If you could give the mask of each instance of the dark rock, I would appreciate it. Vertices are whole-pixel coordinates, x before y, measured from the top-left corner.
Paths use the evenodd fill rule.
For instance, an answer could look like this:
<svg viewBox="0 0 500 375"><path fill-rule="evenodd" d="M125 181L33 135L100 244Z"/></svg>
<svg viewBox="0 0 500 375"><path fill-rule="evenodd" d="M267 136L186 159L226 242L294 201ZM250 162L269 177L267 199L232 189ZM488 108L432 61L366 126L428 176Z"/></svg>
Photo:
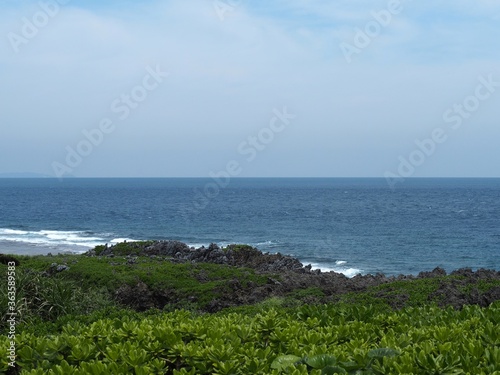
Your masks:
<svg viewBox="0 0 500 375"><path fill-rule="evenodd" d="M268 283L276 285L282 285L279 281L273 278L269 277L268 279Z"/></svg>
<svg viewBox="0 0 500 375"><path fill-rule="evenodd" d="M489 306L492 303L500 300L500 286L499 286L491 289L482 295L485 305L485 306Z"/></svg>
<svg viewBox="0 0 500 375"><path fill-rule="evenodd" d="M61 264L62 265L60 265L56 263L52 263L49 268L49 269L42 274L45 276L51 276L57 273L58 273L69 270L70 268L69 266Z"/></svg>
<svg viewBox="0 0 500 375"><path fill-rule="evenodd" d="M186 244L178 241L157 241L143 249L144 253L148 255L153 255L168 256L172 257L177 255L179 252L179 256L189 251L190 249Z"/></svg>
<svg viewBox="0 0 500 375"><path fill-rule="evenodd" d="M229 286L232 290L237 290L242 289L242 286L239 280L238 279L234 279L228 282Z"/></svg>
<svg viewBox="0 0 500 375"><path fill-rule="evenodd" d="M380 273L373 275L357 275L351 278L336 272L324 272L312 269L311 265L304 266L298 259L280 253L276 254L263 253L256 248L246 245L231 245L223 249L213 243L208 246L195 249L177 241L157 241L134 245L134 256L126 257L128 264L134 264L138 256L146 256L174 263L210 263L242 268L251 268L257 273L267 277L267 284L259 285L251 281L244 282L244 277L227 281L227 288L205 307L203 311L214 312L226 307L255 303L274 296L284 297L295 291L313 288L322 292L303 299L312 303L322 303L339 301L340 295L351 292L363 292L372 287L400 280L411 280L427 278L436 278L446 276L446 272L441 268L436 268L430 272L422 272L416 277L412 275L386 276ZM452 272L457 278L443 278L435 292L428 296L430 301L435 301L442 306L451 305L459 309L466 304L475 304L486 306L495 301L500 300L500 287L491 288L486 292L481 292L478 281L500 280L500 272L481 269L475 272L466 268ZM150 291L146 286L139 283L135 286L123 286L117 291L116 298L124 304L139 310L151 307L163 308L167 306L174 307L180 304L193 302L189 295L180 295L176 290L164 289ZM387 290L381 291L379 297L384 298L393 308L403 308L410 297L404 293L394 294L395 288L392 294ZM209 275L205 270L193 271L193 277L201 283L211 282ZM113 256L113 245L103 252L107 252L107 256Z"/></svg>
<svg viewBox="0 0 500 375"><path fill-rule="evenodd" d="M118 302L130 307L138 311L144 311L149 309L155 307L154 299L153 298L152 293L147 285L141 281L134 286L132 286L125 284L118 288L115 293L115 297Z"/></svg>
<svg viewBox="0 0 500 375"><path fill-rule="evenodd" d="M420 272L417 277L420 278L427 278L442 277L447 275L446 271L443 269L439 267L436 267L433 271L429 272Z"/></svg>
<svg viewBox="0 0 500 375"><path fill-rule="evenodd" d="M211 251L218 250L220 249L218 245L214 243L211 243L209 246L208 250Z"/></svg>
<svg viewBox="0 0 500 375"><path fill-rule="evenodd" d="M470 277L474 274L471 268L462 268L454 271L450 274L456 276Z"/></svg>
<svg viewBox="0 0 500 375"><path fill-rule="evenodd" d="M231 305L226 302L222 301L218 299L215 299L210 302L209 303L206 308L206 311L211 313L219 311Z"/></svg>
<svg viewBox="0 0 500 375"><path fill-rule="evenodd" d="M202 269L195 275L195 279L196 278L198 282L203 283L209 282L210 280L206 271Z"/></svg>

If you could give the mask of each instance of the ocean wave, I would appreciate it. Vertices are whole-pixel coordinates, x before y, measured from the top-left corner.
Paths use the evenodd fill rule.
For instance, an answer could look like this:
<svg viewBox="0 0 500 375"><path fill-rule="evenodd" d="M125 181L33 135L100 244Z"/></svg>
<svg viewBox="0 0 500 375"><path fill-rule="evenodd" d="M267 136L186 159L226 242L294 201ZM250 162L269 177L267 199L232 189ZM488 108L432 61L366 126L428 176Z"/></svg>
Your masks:
<svg viewBox="0 0 500 375"><path fill-rule="evenodd" d="M359 274L363 274L363 270L356 268L352 267L342 266L347 264L347 261L336 261L334 266L330 264L318 263L310 263L313 269L319 269L323 272L330 272L332 271L338 273L344 274L346 277L351 278Z"/></svg>
<svg viewBox="0 0 500 375"><path fill-rule="evenodd" d="M45 248L63 251L72 251L82 253L97 246L107 244L112 245L123 242L134 242L140 240L123 237L116 237L111 233L98 233L87 231L74 231L42 230L36 231L12 229L8 228L0 228L0 240L4 245L10 243L14 246L34 246L41 249ZM315 262L310 262L305 259L298 258L305 265L310 263L313 269L319 269L323 272L328 272L332 271L343 274L348 277L352 277L363 272L363 270L349 266L347 261L343 260L334 261L329 259L324 259L314 258ZM281 243L273 241L266 241L251 244L263 251L274 247L278 247ZM193 243L187 242L188 247L193 247L197 249L201 247L208 247L210 243ZM217 244L221 247L225 247L234 242L221 242Z"/></svg>
<svg viewBox="0 0 500 375"><path fill-rule="evenodd" d="M252 246L254 246L258 248L261 247L265 247L270 248L274 247L281 246L281 244L279 241L267 240L269 241L260 242L252 244Z"/></svg>
<svg viewBox="0 0 500 375"><path fill-rule="evenodd" d="M197 249L203 247L208 247L209 245L210 244L200 243L186 243L186 244L188 247Z"/></svg>
<svg viewBox="0 0 500 375"><path fill-rule="evenodd" d="M116 238L108 241L106 243L113 245L118 244L116 243L129 242L137 242L142 240L138 240L129 238ZM103 244L102 242L101 245Z"/></svg>
<svg viewBox="0 0 500 375"><path fill-rule="evenodd" d="M63 250L66 248L73 250L77 249L83 251L107 243L113 244L125 241L132 242L136 240L125 238L114 238L87 231L79 231L45 230L33 231L4 228L0 228L0 241L7 243L23 244L41 247L46 247Z"/></svg>
<svg viewBox="0 0 500 375"><path fill-rule="evenodd" d="M249 243L249 245L257 248L262 251L264 249L269 249L275 247L281 246L280 242L270 241L263 242ZM210 246L210 242L203 242L205 243L197 242L191 242L187 241L185 242L189 247L193 247L197 249L203 247L207 248ZM237 244L244 244L244 242L238 241L222 241L220 242L215 242L219 247L224 248L230 245Z"/></svg>

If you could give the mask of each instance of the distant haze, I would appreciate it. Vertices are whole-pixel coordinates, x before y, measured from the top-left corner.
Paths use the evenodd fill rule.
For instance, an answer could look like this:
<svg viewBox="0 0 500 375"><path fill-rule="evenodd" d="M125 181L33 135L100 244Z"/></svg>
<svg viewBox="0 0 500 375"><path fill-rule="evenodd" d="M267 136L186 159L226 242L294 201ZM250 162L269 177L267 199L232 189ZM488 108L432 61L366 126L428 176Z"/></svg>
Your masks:
<svg viewBox="0 0 500 375"><path fill-rule="evenodd" d="M207 177L225 174L236 177L366 176L393 179L412 177L499 177L500 140L500 2L451 0L437 2L401 1L314 1L294 0L280 1L178 0L130 2L126 1L15 1L0 1L0 174L33 173L54 176L100 177Z"/></svg>

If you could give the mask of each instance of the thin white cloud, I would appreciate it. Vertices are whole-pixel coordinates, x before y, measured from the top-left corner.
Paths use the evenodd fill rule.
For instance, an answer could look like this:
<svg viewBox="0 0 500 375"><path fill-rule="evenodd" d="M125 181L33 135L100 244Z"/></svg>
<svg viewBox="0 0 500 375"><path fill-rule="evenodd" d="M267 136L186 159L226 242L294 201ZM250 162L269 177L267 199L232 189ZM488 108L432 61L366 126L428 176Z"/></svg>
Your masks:
<svg viewBox="0 0 500 375"><path fill-rule="evenodd" d="M140 82L146 66L159 64L171 74L164 84L147 99L74 173L83 176L140 174L142 164L147 175L206 175L225 159L236 154L238 143L268 124L273 108L285 105L298 114L297 122L269 149L269 160L264 152L259 162L249 167L245 173L260 175L291 175L297 165L297 175L327 175L346 174L350 167L353 175L381 175L388 160L398 161L399 145L410 148L414 138L424 136L441 123L443 110L469 95L479 75L494 74L500 80L498 51L491 47L500 32L490 26L500 9L496 3L483 1L468 20L469 5L466 1L436 3L431 6L416 1L408 2L405 7L377 37L348 64L338 45L343 41L352 42L357 28L362 29L372 19L371 10L383 10L388 2L344 1L339 2L294 0L266 3L260 7L245 1L221 22L210 1L176 1L149 3L130 10L104 11L96 6L67 6L16 55L8 43L7 32L20 30L21 18L31 16L37 4L7 11L0 14L0 35L4 36L0 45L0 95L4 109L0 121L7 129L0 143L0 160L8 158L16 169L49 172L52 161L64 158L66 145L73 146L80 140L82 130L96 127L100 119L110 115L110 103ZM495 106L484 106L479 117L477 137L487 140L498 138L498 130L491 125L496 117ZM20 140L36 154L30 155L6 145ZM476 14L489 14L483 26L475 23ZM357 160L346 164L336 163L328 170L329 160ZM463 150L465 155L478 155L479 149ZM446 168L436 166L428 171L441 171ZM204 157L194 158L193 152L201 153ZM171 162L181 164L166 168ZM444 9L454 16L447 18Z"/></svg>

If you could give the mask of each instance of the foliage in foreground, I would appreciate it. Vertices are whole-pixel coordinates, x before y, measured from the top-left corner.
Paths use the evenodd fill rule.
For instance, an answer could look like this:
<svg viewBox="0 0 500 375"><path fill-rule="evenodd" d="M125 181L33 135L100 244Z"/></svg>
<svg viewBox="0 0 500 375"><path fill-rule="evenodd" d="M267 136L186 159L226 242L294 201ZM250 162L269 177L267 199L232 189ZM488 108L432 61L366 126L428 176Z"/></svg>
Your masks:
<svg viewBox="0 0 500 375"><path fill-rule="evenodd" d="M372 374L500 374L500 302L487 307L467 306L460 311L427 306L390 312L371 306L326 305L316 306L305 306L295 309L271 308L253 316L239 313L197 315L183 311L139 317L134 315L111 319L100 319L87 326L77 321L65 325L60 333L44 337L26 332L17 335L17 362L22 368L22 374L166 374L324 374L347 373ZM9 341L3 336L0 340L0 350L6 353ZM6 371L8 367L3 355L0 364L0 371Z"/></svg>
<svg viewBox="0 0 500 375"><path fill-rule="evenodd" d="M122 257L106 258L62 254L55 256L18 256L22 264L16 268L16 308L18 322L31 327L40 321L54 321L66 315L87 314L101 309L119 304L115 297L118 291L128 286L135 286L140 282L145 284L151 293L159 295L158 300L163 302L162 306L137 306L137 311L152 307L159 307L164 309L189 308L201 310L214 299L228 291L229 280L238 280L245 287L249 282L258 285L264 284L268 278L256 274L254 270L238 268L214 264L175 264L160 258L139 257L130 259ZM6 329L7 297L7 283L0 283L0 332ZM61 264L69 266L66 271L56 273L52 264ZM5 265L0 265L0 271L6 269ZM141 293L132 291L132 297Z"/></svg>
<svg viewBox="0 0 500 375"><path fill-rule="evenodd" d="M76 282L53 277L45 277L41 273L26 269L18 268L16 274L16 320L18 325L25 326L33 326L40 322L53 321L64 316L85 314L114 305L106 289L97 287L92 289L83 288ZM8 299L6 283L0 285L0 332L4 332L7 326Z"/></svg>

